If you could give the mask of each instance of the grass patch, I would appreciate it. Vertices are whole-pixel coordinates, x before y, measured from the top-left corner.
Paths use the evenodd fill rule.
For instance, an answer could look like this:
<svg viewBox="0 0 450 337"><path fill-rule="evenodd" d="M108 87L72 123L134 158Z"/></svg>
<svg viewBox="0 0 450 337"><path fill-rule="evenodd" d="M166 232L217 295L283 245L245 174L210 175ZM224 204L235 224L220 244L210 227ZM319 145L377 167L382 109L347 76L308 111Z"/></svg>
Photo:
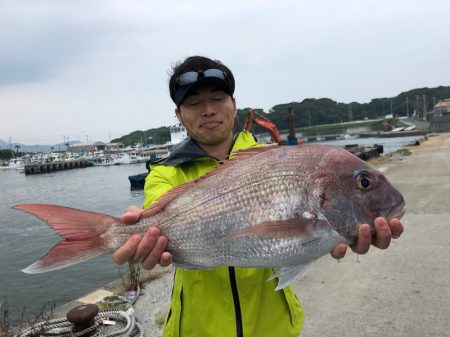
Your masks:
<svg viewBox="0 0 450 337"><path fill-rule="evenodd" d="M45 304L31 320L27 321L24 319L25 315L25 307L21 313L21 318L17 326L13 327L12 324L10 314L10 309L8 301L4 298L0 303L0 337L17 337L21 335L26 331L30 330L33 336L45 336L46 323L50 322L54 317L54 313L55 305L51 305Z"/></svg>
<svg viewBox="0 0 450 337"><path fill-rule="evenodd" d="M124 273L119 267L119 273L122 284L125 290L126 291L135 290L139 288L140 284L140 269L139 265L128 263L127 264L127 269Z"/></svg>

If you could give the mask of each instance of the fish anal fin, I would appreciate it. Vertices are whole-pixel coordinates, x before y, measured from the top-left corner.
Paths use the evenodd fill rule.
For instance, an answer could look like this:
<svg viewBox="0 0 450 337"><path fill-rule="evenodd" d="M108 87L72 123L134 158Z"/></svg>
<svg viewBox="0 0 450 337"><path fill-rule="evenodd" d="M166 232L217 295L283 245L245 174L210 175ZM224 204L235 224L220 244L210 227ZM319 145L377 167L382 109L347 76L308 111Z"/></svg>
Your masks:
<svg viewBox="0 0 450 337"><path fill-rule="evenodd" d="M277 268L274 268L274 272L269 279L270 280L278 276L278 283L275 289L277 291L282 289L287 286L291 284L304 275L310 265L315 260L301 264L290 266L285 266Z"/></svg>

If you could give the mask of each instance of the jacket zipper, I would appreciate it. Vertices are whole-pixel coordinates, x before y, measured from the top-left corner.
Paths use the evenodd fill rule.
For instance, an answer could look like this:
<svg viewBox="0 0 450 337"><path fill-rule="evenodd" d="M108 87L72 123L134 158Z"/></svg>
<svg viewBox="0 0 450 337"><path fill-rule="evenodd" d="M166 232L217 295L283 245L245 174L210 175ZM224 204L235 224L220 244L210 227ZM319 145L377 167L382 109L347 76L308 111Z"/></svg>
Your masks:
<svg viewBox="0 0 450 337"><path fill-rule="evenodd" d="M229 274L231 287L233 298L235 312L236 324L236 336L239 337L243 337L243 330L242 319L241 310L237 285L235 272L235 268L233 267L229 267Z"/></svg>

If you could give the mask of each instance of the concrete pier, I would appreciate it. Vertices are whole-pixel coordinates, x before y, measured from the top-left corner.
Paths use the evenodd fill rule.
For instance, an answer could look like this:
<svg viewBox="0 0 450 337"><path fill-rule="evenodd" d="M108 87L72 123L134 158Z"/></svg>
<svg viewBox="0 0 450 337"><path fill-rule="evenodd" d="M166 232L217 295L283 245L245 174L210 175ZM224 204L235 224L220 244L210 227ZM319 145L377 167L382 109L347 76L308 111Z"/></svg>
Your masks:
<svg viewBox="0 0 450 337"><path fill-rule="evenodd" d="M47 173L56 171L81 168L92 166L90 162L86 160L74 160L70 161L63 161L57 162L41 163L25 164L24 171L26 175L33 174Z"/></svg>

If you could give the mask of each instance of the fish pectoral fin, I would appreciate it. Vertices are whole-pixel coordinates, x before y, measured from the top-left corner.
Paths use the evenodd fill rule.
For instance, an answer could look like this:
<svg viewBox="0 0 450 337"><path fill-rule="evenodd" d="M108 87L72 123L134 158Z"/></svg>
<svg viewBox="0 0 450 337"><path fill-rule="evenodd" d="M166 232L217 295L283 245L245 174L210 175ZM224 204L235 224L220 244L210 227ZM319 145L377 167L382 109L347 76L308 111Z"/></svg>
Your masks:
<svg viewBox="0 0 450 337"><path fill-rule="evenodd" d="M329 227L329 223L326 219L301 217L301 218L271 221L266 221L240 229L230 233L223 239L230 239L245 236L261 236L284 237L303 237L305 241L309 241L317 237L316 233L319 228Z"/></svg>
<svg viewBox="0 0 450 337"><path fill-rule="evenodd" d="M274 279L274 278L278 277L278 283L275 289L276 291L282 289L295 281L299 278L304 275L310 265L314 260L309 262L297 265L289 266L278 267L274 268L274 272L269 279L270 280Z"/></svg>

